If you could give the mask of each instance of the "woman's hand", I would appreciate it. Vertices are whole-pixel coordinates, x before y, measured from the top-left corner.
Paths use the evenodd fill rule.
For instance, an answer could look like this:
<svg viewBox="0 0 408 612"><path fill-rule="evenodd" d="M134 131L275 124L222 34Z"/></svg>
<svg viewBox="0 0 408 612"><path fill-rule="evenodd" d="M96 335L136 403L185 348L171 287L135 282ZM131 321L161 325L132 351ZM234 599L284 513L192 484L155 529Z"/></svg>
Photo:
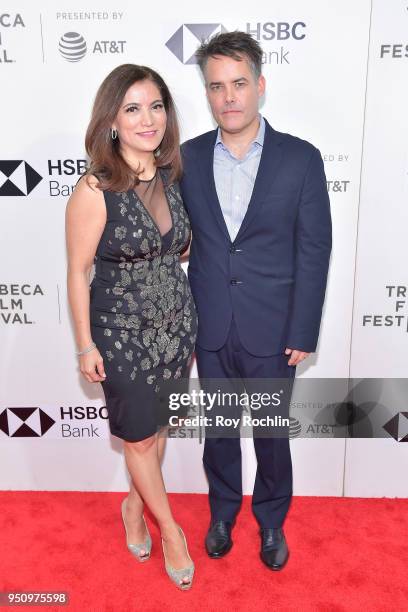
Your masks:
<svg viewBox="0 0 408 612"><path fill-rule="evenodd" d="M83 375L88 382L100 382L106 380L106 375L104 370L103 359L98 349L94 348L93 350L88 353L79 357L80 370Z"/></svg>

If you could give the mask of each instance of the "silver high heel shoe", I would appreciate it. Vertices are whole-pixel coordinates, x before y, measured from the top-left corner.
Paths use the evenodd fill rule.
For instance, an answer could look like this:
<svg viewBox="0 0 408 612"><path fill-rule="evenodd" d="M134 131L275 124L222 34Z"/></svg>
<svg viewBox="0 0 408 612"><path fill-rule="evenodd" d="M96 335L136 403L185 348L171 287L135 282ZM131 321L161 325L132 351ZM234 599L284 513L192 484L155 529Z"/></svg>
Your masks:
<svg viewBox="0 0 408 612"><path fill-rule="evenodd" d="M121 508L123 524L124 524L126 535L126 542L128 550L141 562L147 561L150 557L151 550L152 546L152 540L147 526L145 521L144 516L142 517L147 531L147 535L143 543L139 544L129 544L128 539L127 528L125 520L125 511L127 499L126 497L122 502ZM145 550L145 554L141 555L141 550Z"/></svg>
<svg viewBox="0 0 408 612"><path fill-rule="evenodd" d="M192 563L188 567L180 569L176 569L171 566L167 561L166 555L164 547L164 542L162 537L162 545L166 571L169 577L176 585L176 586L182 590L187 590L191 588L194 574L195 567L193 562L190 557L185 536L180 526L178 526L179 531L183 537L187 555ZM183 578L188 578L190 582L183 582Z"/></svg>

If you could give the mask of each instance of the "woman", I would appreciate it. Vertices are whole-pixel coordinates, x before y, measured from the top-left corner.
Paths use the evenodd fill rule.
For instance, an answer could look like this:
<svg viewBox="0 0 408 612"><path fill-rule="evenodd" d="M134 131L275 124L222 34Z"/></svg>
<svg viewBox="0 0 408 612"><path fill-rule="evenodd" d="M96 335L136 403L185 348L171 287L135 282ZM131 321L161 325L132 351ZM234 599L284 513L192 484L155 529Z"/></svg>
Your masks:
<svg viewBox="0 0 408 612"><path fill-rule="evenodd" d="M124 453L131 481L130 492L121 505L128 549L141 562L149 559L152 542L143 514L144 502L148 505L160 527L166 571L181 590L191 588L194 570L183 532L173 517L165 490L161 469L161 462L165 438L157 433L165 423L159 407L165 385L185 376L193 351L197 329L196 313L187 279L180 265L180 255L189 243L190 226L181 198L177 181L181 173L178 124L172 96L162 78L150 68L127 64L113 70L99 87L86 137L86 149L90 159L90 170L79 182L67 205L66 226L68 257L68 295L73 317L81 371L88 382L101 382L104 391L111 433L124 440ZM95 261L95 275L89 291L89 277Z"/></svg>

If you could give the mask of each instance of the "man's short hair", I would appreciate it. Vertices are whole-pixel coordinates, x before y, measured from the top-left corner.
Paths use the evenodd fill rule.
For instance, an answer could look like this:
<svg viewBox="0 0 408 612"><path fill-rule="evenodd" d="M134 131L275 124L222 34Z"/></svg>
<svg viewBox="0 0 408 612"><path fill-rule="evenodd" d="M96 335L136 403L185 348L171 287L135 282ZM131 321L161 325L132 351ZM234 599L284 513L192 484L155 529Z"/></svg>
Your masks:
<svg viewBox="0 0 408 612"><path fill-rule="evenodd" d="M214 36L207 42L202 42L195 54L200 68L203 73L207 62L209 58L218 55L230 57L238 61L246 58L256 79L258 79L262 72L262 59L263 53L259 44L250 34L240 31L234 31L219 34Z"/></svg>

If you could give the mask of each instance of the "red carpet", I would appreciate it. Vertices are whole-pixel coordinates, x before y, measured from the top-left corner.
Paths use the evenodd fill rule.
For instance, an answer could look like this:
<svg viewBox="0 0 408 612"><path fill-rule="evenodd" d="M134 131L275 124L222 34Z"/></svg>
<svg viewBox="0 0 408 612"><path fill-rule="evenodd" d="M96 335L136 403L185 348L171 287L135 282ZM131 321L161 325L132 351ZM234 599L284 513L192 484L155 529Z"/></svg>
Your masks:
<svg viewBox="0 0 408 612"><path fill-rule="evenodd" d="M244 611L267 610L329 612L408 611L408 499L369 499L294 497L285 526L285 531L291 553L287 566L280 572L273 572L264 567L258 557L259 540L255 521L247 497L233 533L234 545L229 555L221 560L210 560L204 552L203 542L208 522L207 498L203 495L171 494L171 500L176 518L183 527L197 568L192 591L180 592L169 580L164 570L158 530L149 519L153 542L152 557L146 564L139 564L126 550L124 532L120 517L120 502L125 494L64 492L0 492L1 521L0 590L67 591L70 597L69 606L38 608L33 609L109 612L174 610Z"/></svg>

